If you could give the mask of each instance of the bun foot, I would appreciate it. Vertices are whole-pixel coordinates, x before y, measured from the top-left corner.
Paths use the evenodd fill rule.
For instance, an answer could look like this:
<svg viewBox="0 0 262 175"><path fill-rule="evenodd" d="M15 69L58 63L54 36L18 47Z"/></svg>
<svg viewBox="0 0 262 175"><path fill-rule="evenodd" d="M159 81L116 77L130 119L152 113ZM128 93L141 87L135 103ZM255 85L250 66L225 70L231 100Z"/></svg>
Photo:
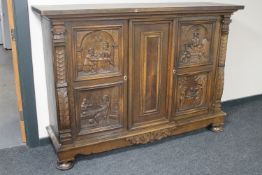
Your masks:
<svg viewBox="0 0 262 175"><path fill-rule="evenodd" d="M211 127L211 131L218 133L219 132L223 132L224 130L223 125L219 125L217 126L213 126Z"/></svg>
<svg viewBox="0 0 262 175"><path fill-rule="evenodd" d="M70 161L66 162L60 162L62 163L58 162L56 168L63 171L71 169L74 165L74 162L73 161Z"/></svg>

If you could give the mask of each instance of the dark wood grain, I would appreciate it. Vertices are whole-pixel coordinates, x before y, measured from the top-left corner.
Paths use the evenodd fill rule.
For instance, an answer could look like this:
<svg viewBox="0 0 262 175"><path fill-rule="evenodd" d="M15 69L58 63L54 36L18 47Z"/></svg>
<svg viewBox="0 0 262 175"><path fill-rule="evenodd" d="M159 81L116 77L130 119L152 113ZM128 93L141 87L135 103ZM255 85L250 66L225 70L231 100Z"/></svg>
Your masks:
<svg viewBox="0 0 262 175"><path fill-rule="evenodd" d="M55 95L57 103L57 118L50 117L51 123L48 132L57 152L59 168L70 168L76 155L102 152L134 144L143 144L171 136L210 126L212 131L219 132L223 130L223 126L225 114L221 109L221 99L223 92L224 71L228 33L231 14L244 6L210 3L185 3L171 4L125 4L103 5L41 6L32 8L43 17L44 38L49 38L44 45L51 46L46 48L46 58L53 62Z"/></svg>

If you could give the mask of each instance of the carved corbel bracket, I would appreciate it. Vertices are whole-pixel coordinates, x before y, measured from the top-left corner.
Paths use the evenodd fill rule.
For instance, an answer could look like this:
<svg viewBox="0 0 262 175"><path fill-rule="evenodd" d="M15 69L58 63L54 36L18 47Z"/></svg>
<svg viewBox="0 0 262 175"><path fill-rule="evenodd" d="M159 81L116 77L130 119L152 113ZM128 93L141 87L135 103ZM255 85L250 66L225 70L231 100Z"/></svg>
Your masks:
<svg viewBox="0 0 262 175"><path fill-rule="evenodd" d="M65 31L64 23L62 22L55 22L54 21L52 30L53 38L53 43L64 43L65 41L65 35L66 29Z"/></svg>
<svg viewBox="0 0 262 175"><path fill-rule="evenodd" d="M229 32L229 26L231 22L231 18L230 20L231 15L223 15L221 21L221 30L222 34L228 34Z"/></svg>
<svg viewBox="0 0 262 175"><path fill-rule="evenodd" d="M72 142L71 124L70 119L71 119L70 114L69 108L68 87L66 73L66 66L65 41L65 33L66 31L63 23L55 22L57 23L53 23L52 34L53 38L54 56L54 67L55 71L56 87L56 92L58 100L58 104L59 128L59 139L61 143L68 143Z"/></svg>

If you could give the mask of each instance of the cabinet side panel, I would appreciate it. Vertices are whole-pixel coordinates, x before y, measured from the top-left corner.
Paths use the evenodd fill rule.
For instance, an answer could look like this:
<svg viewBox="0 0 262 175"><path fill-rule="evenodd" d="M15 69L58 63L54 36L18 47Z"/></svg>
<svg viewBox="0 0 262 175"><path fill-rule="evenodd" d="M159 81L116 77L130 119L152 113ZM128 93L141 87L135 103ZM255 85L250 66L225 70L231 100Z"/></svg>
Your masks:
<svg viewBox="0 0 262 175"><path fill-rule="evenodd" d="M46 80L47 90L48 105L49 115L50 125L54 131L57 136L58 132L57 115L56 101L55 96L56 98L55 91L55 86L54 82L55 82L54 78L53 61L53 56L52 41L51 28L50 21L45 18L42 18L43 40L44 38L44 55Z"/></svg>

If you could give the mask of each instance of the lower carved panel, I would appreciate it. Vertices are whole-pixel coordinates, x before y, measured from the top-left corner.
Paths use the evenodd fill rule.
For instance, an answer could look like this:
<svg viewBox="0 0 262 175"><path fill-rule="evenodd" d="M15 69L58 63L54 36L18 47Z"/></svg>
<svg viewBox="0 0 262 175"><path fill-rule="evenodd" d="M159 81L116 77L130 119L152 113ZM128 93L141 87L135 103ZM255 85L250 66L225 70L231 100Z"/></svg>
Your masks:
<svg viewBox="0 0 262 175"><path fill-rule="evenodd" d="M208 77L208 73L197 73L199 74L187 75L178 76L177 100L176 101L176 111L178 112L205 106L207 105L207 99Z"/></svg>
<svg viewBox="0 0 262 175"><path fill-rule="evenodd" d="M84 131L84 133L90 133L107 130L109 129L118 128L122 127L123 119L123 115L122 106L123 104L121 96L121 85L117 86L105 87L95 89L85 90L81 90L78 94L78 101L79 103L77 107L80 131Z"/></svg>

